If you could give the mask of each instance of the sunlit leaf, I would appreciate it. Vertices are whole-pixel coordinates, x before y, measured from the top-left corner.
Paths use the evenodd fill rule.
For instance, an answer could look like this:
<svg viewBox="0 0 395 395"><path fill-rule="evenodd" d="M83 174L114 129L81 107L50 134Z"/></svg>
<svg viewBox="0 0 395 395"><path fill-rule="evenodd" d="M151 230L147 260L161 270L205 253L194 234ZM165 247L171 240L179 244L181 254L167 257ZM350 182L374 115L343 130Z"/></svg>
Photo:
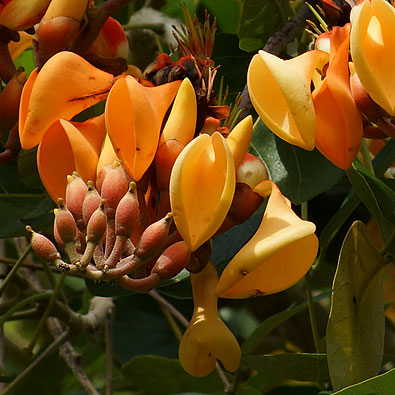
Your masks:
<svg viewBox="0 0 395 395"><path fill-rule="evenodd" d="M378 373L382 362L384 334L383 275L382 277L383 260L372 245L364 224L358 220L351 227L344 241L340 254L337 270L334 278L331 310L328 322L326 340L327 344L328 364L333 387L337 390L374 376Z"/></svg>

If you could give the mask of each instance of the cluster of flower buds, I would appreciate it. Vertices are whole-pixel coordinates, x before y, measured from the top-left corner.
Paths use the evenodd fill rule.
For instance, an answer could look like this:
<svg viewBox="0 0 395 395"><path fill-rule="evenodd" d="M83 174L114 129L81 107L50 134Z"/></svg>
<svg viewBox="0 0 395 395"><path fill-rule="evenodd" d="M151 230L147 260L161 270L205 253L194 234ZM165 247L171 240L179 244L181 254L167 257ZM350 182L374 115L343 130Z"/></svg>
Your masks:
<svg viewBox="0 0 395 395"><path fill-rule="evenodd" d="M55 211L54 236L61 253L67 256L68 262L61 259L61 254L49 239L27 227L31 237L32 248L40 259L54 265L58 270L72 274L79 274L95 280L109 281L117 280L119 285L130 291L146 292L163 282L175 276L188 265L192 254L185 242L181 240L173 226L173 216L170 211L162 218L143 228L142 209L145 205L137 189L136 183L130 180L120 162L116 162L112 165L104 168L97 184L97 190L90 180L86 185L76 172L68 178L65 203L62 198L58 198L58 207ZM195 253L192 262L195 267L203 267L208 260L210 254Z"/></svg>

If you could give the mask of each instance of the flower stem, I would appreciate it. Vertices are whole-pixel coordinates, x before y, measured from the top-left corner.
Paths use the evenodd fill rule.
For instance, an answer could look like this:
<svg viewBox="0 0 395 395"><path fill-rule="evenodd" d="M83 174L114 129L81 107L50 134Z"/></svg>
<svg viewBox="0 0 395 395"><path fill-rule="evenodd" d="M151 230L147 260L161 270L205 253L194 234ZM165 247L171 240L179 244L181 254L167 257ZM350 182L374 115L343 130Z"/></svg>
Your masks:
<svg viewBox="0 0 395 395"><path fill-rule="evenodd" d="M361 147L360 150L362 154L364 161L366 167L369 172L373 175L375 175L375 172L372 163L371 155L369 150L365 139L363 138L361 143Z"/></svg>
<svg viewBox="0 0 395 395"><path fill-rule="evenodd" d="M312 298L311 276L309 272L305 276L306 293L307 297L308 307L310 320L310 324L312 332L315 348L317 353L320 353L321 351L320 347L318 330L317 326L317 322L315 313L313 297Z"/></svg>
<svg viewBox="0 0 395 395"><path fill-rule="evenodd" d="M29 253L31 252L32 248L30 244L28 246L19 258L7 276L1 284L0 287L0 295L3 293L6 287L19 268L22 264L26 258Z"/></svg>

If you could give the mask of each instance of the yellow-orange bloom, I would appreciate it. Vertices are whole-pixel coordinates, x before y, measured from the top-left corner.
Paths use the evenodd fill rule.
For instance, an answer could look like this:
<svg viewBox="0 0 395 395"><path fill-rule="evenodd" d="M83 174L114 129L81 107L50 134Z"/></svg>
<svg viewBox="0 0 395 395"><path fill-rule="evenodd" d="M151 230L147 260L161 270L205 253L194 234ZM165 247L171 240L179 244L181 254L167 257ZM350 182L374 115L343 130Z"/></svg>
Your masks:
<svg viewBox="0 0 395 395"><path fill-rule="evenodd" d="M221 225L231 205L235 188L235 171L233 158L225 140L220 133L216 132L211 136L204 134L200 135L189 143L177 158L172 171L170 181L170 201L175 223L180 234L191 250L195 250L214 235Z"/></svg>
<svg viewBox="0 0 395 395"><path fill-rule="evenodd" d="M270 194L268 204L261 223L257 231L251 239L236 255L226 267L219 280L216 290L217 296L229 298L242 298L279 292L292 286L304 276L311 266L316 256L318 248L318 240L314 232L316 227L313 223L302 220L292 211L290 201L283 196L277 186L271 181L264 181L257 185L253 190L264 197Z"/></svg>
<svg viewBox="0 0 395 395"><path fill-rule="evenodd" d="M216 269L209 261L203 271L197 274L191 273L190 277L193 291L194 305L194 312L190 323L180 343L179 350L179 359L182 366L186 372L193 376L200 377L206 376L214 370L217 359L221 361L226 370L233 372L239 367L241 356L241 351L238 343L234 336L220 318L218 314L217 305L217 298L215 294L215 288L217 283L218 275Z"/></svg>
<svg viewBox="0 0 395 395"><path fill-rule="evenodd" d="M66 51L58 53L49 59L38 73L36 68L30 75L24 87L22 94L19 115L19 131L21 144L23 149L30 149L38 144L49 127L60 118L68 120L85 109L105 99L114 81L114 76L96 68L75 53Z"/></svg>
<svg viewBox="0 0 395 395"><path fill-rule="evenodd" d="M106 132L105 128L104 115L101 116L92 118L82 123L74 122L70 122L62 119L52 124L43 137L38 149L37 156L37 161L39 173L43 184L53 200L56 202L59 197L65 199L67 180L67 176L76 170L85 182L89 180L96 181L96 170L102 145Z"/></svg>
<svg viewBox="0 0 395 395"><path fill-rule="evenodd" d="M271 131L283 140L308 150L312 150L315 146L316 118L310 89L312 74L316 68L321 68L328 60L329 54L319 50L312 50L289 60L283 60L265 51L261 51L253 57L249 67L247 79L249 94L254 107L258 114Z"/></svg>
<svg viewBox="0 0 395 395"><path fill-rule="evenodd" d="M356 71L362 84L373 100L387 111L391 115L395 115L395 77L394 73L395 61L395 36L393 32L395 21L395 9L390 3L384 0L366 0L353 8L351 14L351 22L352 24L350 42L350 46L352 58Z"/></svg>
<svg viewBox="0 0 395 395"><path fill-rule="evenodd" d="M328 159L337 166L345 170L348 169L358 153L362 138L362 118L351 93L348 61L349 55L349 43L350 25L348 24L343 27L334 27L331 32L330 37L330 61L326 76L322 83L312 94L314 106L316 114L316 145L320 152Z"/></svg>
<svg viewBox="0 0 395 395"><path fill-rule="evenodd" d="M158 144L162 122L166 112L174 98L180 85L181 81L177 81L155 87L146 87L140 84L132 77L128 75L117 80L110 92L106 104L105 115L107 131L116 152L128 172L135 181L139 181L154 159Z"/></svg>

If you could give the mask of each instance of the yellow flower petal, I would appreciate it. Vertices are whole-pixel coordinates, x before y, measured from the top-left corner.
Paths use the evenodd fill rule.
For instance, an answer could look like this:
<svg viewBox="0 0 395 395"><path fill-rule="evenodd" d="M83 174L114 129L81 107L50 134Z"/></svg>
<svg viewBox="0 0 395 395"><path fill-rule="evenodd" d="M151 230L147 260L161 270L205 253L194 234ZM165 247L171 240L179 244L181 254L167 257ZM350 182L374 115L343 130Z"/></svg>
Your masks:
<svg viewBox="0 0 395 395"><path fill-rule="evenodd" d="M117 80L112 89L107 99L105 113L107 130L116 153L123 162L124 166L135 181L139 181L152 162L158 145L160 130L163 118L174 97L181 82L179 81L155 87L145 87L137 82L133 77L127 76Z"/></svg>
<svg viewBox="0 0 395 395"><path fill-rule="evenodd" d="M235 188L235 170L232 156L224 138L216 131L212 136L204 134L197 137L188 144L177 158L173 168L170 180L170 200L176 226L180 234L192 251L196 249L215 234L225 218L231 204Z"/></svg>
<svg viewBox="0 0 395 395"><path fill-rule="evenodd" d="M203 270L203 271L197 274L191 273L191 282L193 291L194 303L194 312L190 323L180 343L179 350L179 356L180 362L185 371L191 375L197 377L202 377L208 375L214 370L217 359L221 361L226 370L233 372L236 371L239 365L241 356L241 351L238 343L234 336L219 317L217 307L217 298L215 294L215 287L217 283L218 276L215 268L210 261Z"/></svg>
<svg viewBox="0 0 395 395"><path fill-rule="evenodd" d="M271 131L290 144L296 145L308 150L313 150L315 143L315 115L310 90L312 74L316 67L321 67L327 62L329 55L322 51L314 50L305 53L293 59L285 61L265 51L259 51L259 54L254 56L250 64L247 78L248 88L251 100L258 114Z"/></svg>
<svg viewBox="0 0 395 395"><path fill-rule="evenodd" d="M69 120L75 115L87 108L105 99L114 81L114 76L96 68L79 56L71 52L66 51L58 53L48 60L38 74L34 71L29 78L22 93L19 124L20 137L22 149L30 149L39 143L47 129L56 121L61 118Z"/></svg>
<svg viewBox="0 0 395 395"><path fill-rule="evenodd" d="M220 297L235 298L245 298L258 295L275 293L286 289L298 282L310 268L316 256L318 248L318 240L314 233L316 227L313 223L301 220L292 210L289 201L281 193L277 186L272 181L265 181L255 186L254 191L264 196L271 192L268 204L261 223L257 231L251 239L236 255L227 266L223 272L217 285L216 292Z"/></svg>
<svg viewBox="0 0 395 395"><path fill-rule="evenodd" d="M350 48L353 61L356 71L363 86L375 102L381 106L391 115L395 115L395 79L394 75L395 57L395 37L393 33L393 29L395 24L395 9L391 4L384 0L366 0L353 8L351 14L352 30L351 28Z"/></svg>

